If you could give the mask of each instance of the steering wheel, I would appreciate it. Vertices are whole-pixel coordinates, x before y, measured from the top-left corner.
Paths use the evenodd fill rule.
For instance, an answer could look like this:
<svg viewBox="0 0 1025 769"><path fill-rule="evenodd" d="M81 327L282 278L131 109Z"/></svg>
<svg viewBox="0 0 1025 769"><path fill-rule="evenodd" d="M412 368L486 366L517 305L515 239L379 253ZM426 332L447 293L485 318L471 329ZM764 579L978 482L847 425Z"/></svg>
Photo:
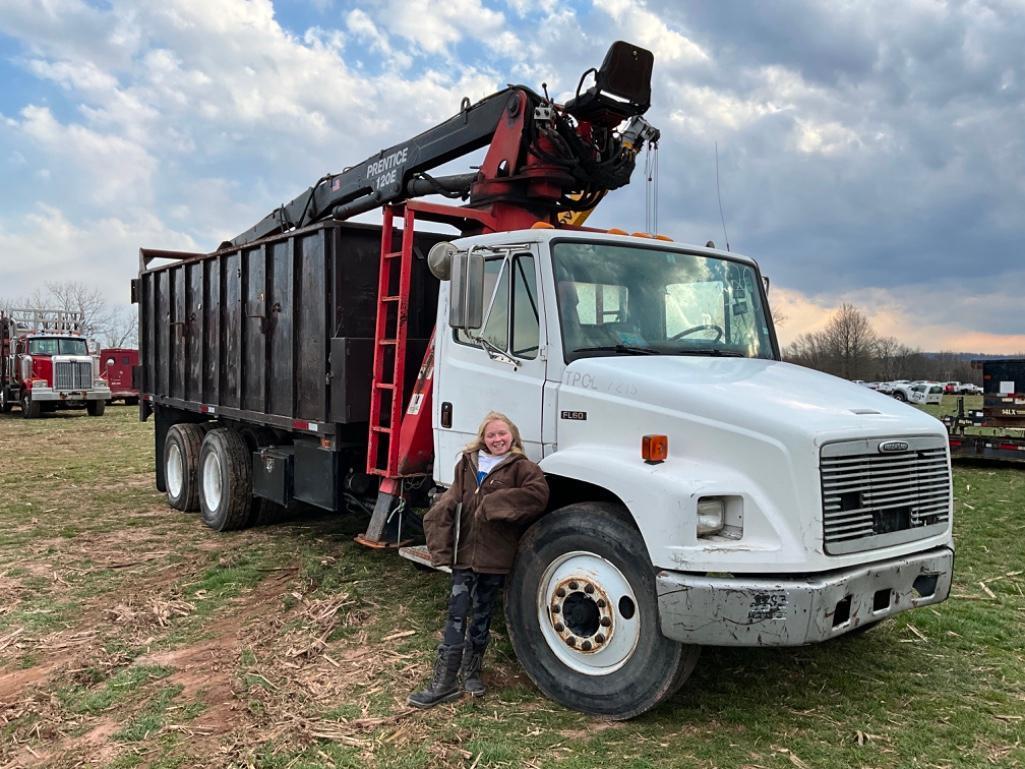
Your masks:
<svg viewBox="0 0 1025 769"><path fill-rule="evenodd" d="M717 332L715 338L709 341L718 342L723 338L724 334L723 328L714 324L701 324L683 330L669 337L669 341L674 341L697 332L705 330L709 330Z"/></svg>

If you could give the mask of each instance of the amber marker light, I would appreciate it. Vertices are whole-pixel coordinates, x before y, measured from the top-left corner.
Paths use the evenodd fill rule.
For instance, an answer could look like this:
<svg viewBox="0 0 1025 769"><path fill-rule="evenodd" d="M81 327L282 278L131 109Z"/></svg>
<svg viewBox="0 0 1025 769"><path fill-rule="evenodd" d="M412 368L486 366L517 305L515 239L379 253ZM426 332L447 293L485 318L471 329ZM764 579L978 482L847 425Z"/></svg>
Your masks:
<svg viewBox="0 0 1025 769"><path fill-rule="evenodd" d="M665 435L646 435L642 437L641 455L643 460L649 464L657 464L665 461L668 456L668 437Z"/></svg>

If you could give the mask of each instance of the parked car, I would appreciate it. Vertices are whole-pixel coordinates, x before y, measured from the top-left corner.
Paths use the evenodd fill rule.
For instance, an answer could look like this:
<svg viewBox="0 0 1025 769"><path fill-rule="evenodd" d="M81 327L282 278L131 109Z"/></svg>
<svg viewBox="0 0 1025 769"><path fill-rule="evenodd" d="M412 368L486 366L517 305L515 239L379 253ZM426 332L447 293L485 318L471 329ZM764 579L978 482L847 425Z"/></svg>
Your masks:
<svg viewBox="0 0 1025 769"><path fill-rule="evenodd" d="M961 395L981 395L984 391L981 386L970 383L962 383L957 391Z"/></svg>
<svg viewBox="0 0 1025 769"><path fill-rule="evenodd" d="M944 394L955 394L959 392L961 387L961 383L957 381L949 381L944 384Z"/></svg>
<svg viewBox="0 0 1025 769"><path fill-rule="evenodd" d="M918 404L941 404L944 391L944 384L920 381L896 387L892 396L901 401Z"/></svg>

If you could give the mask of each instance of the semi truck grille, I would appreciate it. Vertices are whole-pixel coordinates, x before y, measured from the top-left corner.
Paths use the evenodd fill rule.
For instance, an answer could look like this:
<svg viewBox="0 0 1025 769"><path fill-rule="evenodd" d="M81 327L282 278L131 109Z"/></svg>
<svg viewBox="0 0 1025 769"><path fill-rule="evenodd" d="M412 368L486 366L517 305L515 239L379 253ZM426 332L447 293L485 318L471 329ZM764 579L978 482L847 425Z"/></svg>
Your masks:
<svg viewBox="0 0 1025 769"><path fill-rule="evenodd" d="M54 365L54 389L60 391L91 389L92 385L92 363L83 361L57 361Z"/></svg>
<svg viewBox="0 0 1025 769"><path fill-rule="evenodd" d="M938 436L859 440L828 444L822 448L820 470L822 491L825 552L829 554L845 554L908 542L944 532L949 524L951 501L951 483L946 441Z"/></svg>

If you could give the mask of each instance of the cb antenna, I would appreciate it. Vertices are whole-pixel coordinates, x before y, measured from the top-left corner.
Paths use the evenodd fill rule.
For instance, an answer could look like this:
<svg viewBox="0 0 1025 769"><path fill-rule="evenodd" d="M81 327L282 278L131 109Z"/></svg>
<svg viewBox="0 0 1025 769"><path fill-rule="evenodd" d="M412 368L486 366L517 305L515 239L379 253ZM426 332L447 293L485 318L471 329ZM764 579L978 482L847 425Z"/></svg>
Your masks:
<svg viewBox="0 0 1025 769"><path fill-rule="evenodd" d="M715 161L716 183L719 212L723 230L725 243L727 252L731 250L730 248L722 202L721 196L719 174L719 167L718 144L716 140L715 145Z"/></svg>

